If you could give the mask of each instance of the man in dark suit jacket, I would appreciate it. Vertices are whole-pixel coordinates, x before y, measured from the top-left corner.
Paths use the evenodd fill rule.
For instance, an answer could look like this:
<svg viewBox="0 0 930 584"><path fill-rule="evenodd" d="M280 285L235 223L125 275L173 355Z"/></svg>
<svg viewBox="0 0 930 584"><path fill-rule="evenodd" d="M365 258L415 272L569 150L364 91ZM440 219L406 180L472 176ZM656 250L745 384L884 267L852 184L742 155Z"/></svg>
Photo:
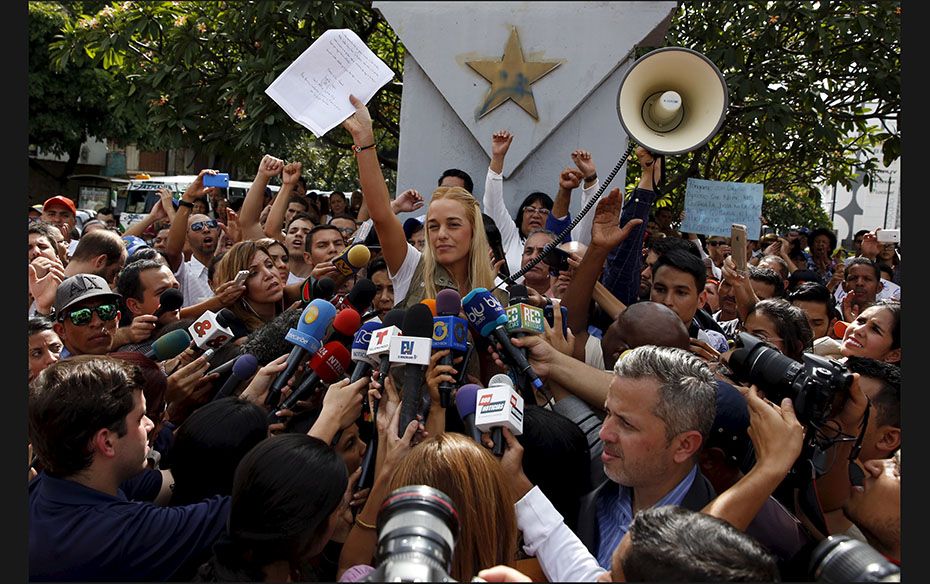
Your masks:
<svg viewBox="0 0 930 584"><path fill-rule="evenodd" d="M697 466L697 457L713 423L715 415L716 381L707 365L688 351L669 347L641 346L631 351L618 360L606 402L607 414L599 433L605 447L601 458L608 479L583 500L578 521L578 536L604 569L610 570L611 556L638 510L655 506L676 505L698 511L717 495Z"/></svg>

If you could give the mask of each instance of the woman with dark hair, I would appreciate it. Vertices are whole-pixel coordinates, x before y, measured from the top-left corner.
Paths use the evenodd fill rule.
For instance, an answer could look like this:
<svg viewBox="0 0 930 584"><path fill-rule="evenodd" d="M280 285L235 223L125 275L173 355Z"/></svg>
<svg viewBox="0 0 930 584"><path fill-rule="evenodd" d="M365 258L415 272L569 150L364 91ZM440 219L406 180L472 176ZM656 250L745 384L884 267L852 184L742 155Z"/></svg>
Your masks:
<svg viewBox="0 0 930 584"><path fill-rule="evenodd" d="M201 501L211 496L231 494L235 469L246 453L268 436L267 413L258 405L230 396L205 404L194 411L177 429L173 444L167 456L175 482L175 486L170 505L185 505Z"/></svg>
<svg viewBox="0 0 930 584"><path fill-rule="evenodd" d="M901 303L894 300L886 299L877 302L861 312L853 322L849 323L844 334L841 349L842 354L846 357L853 356L871 358L901 366L902 361L900 327L901 315Z"/></svg>
<svg viewBox="0 0 930 584"><path fill-rule="evenodd" d="M742 326L742 330L770 344L780 352L796 361L801 362L805 351L810 351L812 347L813 335L806 316L802 309L794 306L785 299L777 298L770 298L756 303L745 318Z"/></svg>
<svg viewBox="0 0 930 584"><path fill-rule="evenodd" d="M512 219L508 215L504 202L502 174L505 156L513 139L511 132L501 130L492 134L492 154L487 176L483 201L485 211L495 222L501 234L507 265L512 274L520 268L525 241L531 231L545 228L547 218L553 207L553 199L543 192L533 192L526 196Z"/></svg>
<svg viewBox="0 0 930 584"><path fill-rule="evenodd" d="M235 472L230 513L227 530L213 547L214 556L200 568L197 581L226 582L242 581L261 582L302 581L300 566L321 551L331 536L335 525L344 508L348 479L344 462L333 450L320 440L303 434L282 434L262 441L245 455Z"/></svg>
<svg viewBox="0 0 930 584"><path fill-rule="evenodd" d="M249 274L245 281L246 290L229 308L251 332L261 327L283 311L285 288L280 279L280 272L269 255L267 247L254 241L241 241L232 246L217 264L211 281L215 289L225 283L235 279L239 271L248 271Z"/></svg>
<svg viewBox="0 0 930 584"><path fill-rule="evenodd" d="M837 265L837 260L833 259L833 252L836 248L837 242L837 238L835 234L831 229L824 227L820 227L811 231L810 238L810 249L812 261L807 268L815 271L820 279L822 284L826 285L832 277Z"/></svg>

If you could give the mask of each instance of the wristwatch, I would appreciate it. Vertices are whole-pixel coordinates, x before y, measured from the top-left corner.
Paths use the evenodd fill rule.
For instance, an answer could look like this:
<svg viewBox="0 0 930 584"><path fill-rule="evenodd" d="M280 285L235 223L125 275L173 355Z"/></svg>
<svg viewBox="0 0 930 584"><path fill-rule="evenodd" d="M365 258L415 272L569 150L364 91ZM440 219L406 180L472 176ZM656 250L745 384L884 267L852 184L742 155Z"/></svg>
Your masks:
<svg viewBox="0 0 930 584"><path fill-rule="evenodd" d="M192 210L194 206L193 203L180 199L178 202L179 207L186 207Z"/></svg>

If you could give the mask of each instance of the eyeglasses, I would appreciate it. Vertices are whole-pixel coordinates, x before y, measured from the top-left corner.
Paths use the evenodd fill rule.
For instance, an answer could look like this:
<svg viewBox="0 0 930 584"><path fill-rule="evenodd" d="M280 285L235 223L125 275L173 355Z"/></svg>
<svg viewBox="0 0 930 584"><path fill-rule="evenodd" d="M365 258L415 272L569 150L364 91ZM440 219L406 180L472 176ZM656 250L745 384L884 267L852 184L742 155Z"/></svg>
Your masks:
<svg viewBox="0 0 930 584"><path fill-rule="evenodd" d="M726 245L726 241L714 240L707 240L706 244L711 247L715 247L719 245Z"/></svg>
<svg viewBox="0 0 930 584"><path fill-rule="evenodd" d="M537 214L541 216L546 217L550 214L550 210L545 208L528 206L523 209L524 214Z"/></svg>
<svg viewBox="0 0 930 584"><path fill-rule="evenodd" d="M192 231L196 232L201 231L205 227L209 229L214 229L218 227L218 221L213 219L209 220L192 223L190 227Z"/></svg>
<svg viewBox="0 0 930 584"><path fill-rule="evenodd" d="M337 228L342 234L346 235L350 235L356 231L356 229L354 228L349 228L345 227L347 228Z"/></svg>
<svg viewBox="0 0 930 584"><path fill-rule="evenodd" d="M70 319L75 326L84 326L90 323L94 312L104 321L109 321L116 318L118 311L118 307L114 302L93 307L84 307L72 310L63 315Z"/></svg>

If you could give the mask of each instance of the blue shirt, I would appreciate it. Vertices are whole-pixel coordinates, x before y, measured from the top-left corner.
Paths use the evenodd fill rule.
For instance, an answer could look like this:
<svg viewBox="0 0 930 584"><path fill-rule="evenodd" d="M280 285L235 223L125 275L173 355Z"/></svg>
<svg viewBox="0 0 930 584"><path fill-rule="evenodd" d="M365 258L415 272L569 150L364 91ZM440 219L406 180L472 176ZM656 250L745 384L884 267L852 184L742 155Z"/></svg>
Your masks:
<svg viewBox="0 0 930 584"><path fill-rule="evenodd" d="M597 560L600 566L607 570L611 570L611 563L612 555L627 531L633 518L632 503L632 489L619 484L617 488L604 488L596 503L599 537ZM697 466L694 465L689 473L670 491L653 506L679 505L691 487L697 472Z"/></svg>
<svg viewBox="0 0 930 584"><path fill-rule="evenodd" d="M87 487L74 481L52 477L42 472L29 485L29 580L34 581L165 581L187 562L209 552L213 543L225 528L230 506L230 496L216 496L196 504L177 507L159 507L152 504L130 501L121 489L113 496Z"/></svg>

